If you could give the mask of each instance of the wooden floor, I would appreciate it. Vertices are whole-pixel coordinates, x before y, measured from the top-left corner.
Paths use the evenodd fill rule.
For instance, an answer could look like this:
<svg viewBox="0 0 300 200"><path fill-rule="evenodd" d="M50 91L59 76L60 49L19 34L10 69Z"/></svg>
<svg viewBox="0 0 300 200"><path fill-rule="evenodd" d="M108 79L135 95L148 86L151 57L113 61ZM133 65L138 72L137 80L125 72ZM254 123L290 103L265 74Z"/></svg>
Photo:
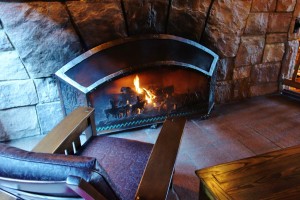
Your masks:
<svg viewBox="0 0 300 200"><path fill-rule="evenodd" d="M199 181L195 174L195 170L214 165L244 158L300 144L300 102L277 95L269 96L259 97L240 102L217 106L214 109L210 118L206 120L200 120L196 118L188 120L185 127L181 146L176 165L174 179L175 189L181 199L191 200L198 199ZM154 142L161 127L154 129L150 129L146 128L138 130L116 134L112 136L133 139L149 142ZM11 144L20 147L20 143L14 142Z"/></svg>
<svg viewBox="0 0 300 200"><path fill-rule="evenodd" d="M175 188L181 199L188 200L198 199L199 181L194 172L195 170L214 165L244 158L300 144L300 102L283 96L275 95L270 96L258 97L240 102L216 106L210 118L206 120L192 119L188 120L184 130L184 134L175 170L174 180ZM154 142L159 129L145 129L118 134L113 136L150 142Z"/></svg>

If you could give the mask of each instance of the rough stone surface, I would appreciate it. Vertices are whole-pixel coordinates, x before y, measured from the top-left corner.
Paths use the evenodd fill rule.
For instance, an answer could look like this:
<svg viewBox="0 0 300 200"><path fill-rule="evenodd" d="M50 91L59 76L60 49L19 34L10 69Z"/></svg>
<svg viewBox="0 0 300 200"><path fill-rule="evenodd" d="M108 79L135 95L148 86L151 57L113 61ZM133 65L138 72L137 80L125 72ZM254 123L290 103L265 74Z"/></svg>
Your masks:
<svg viewBox="0 0 300 200"><path fill-rule="evenodd" d="M294 30L295 26L295 22L297 18L300 18L300 13L298 17L293 17L291 23L289 31L289 40L295 40L300 39L300 29L298 30Z"/></svg>
<svg viewBox="0 0 300 200"><path fill-rule="evenodd" d="M0 76L0 81L9 80L28 79L29 77L16 51L8 51L6 52L0 52Z"/></svg>
<svg viewBox="0 0 300 200"><path fill-rule="evenodd" d="M78 56L81 52L81 46L78 37L73 29L67 12L64 7L64 5L59 2L38 2L16 3L10 3L0 2L0 17L3 23L4 28L12 43L19 53L22 60L31 78L46 77L55 72L69 61Z"/></svg>
<svg viewBox="0 0 300 200"><path fill-rule="evenodd" d="M212 0L205 0L201 1L197 0L190 0L186 1L178 0L173 0L172 3L169 17L167 30L169 34L177 35L183 37L197 41L199 41L204 30L204 28L208 10Z"/></svg>
<svg viewBox="0 0 300 200"><path fill-rule="evenodd" d="M272 34L267 34L266 41L267 44L274 43L283 43L287 42L287 34L285 33L270 33Z"/></svg>
<svg viewBox="0 0 300 200"><path fill-rule="evenodd" d="M275 82L278 80L281 64L282 63L278 62L276 63L268 63L256 65L252 68L251 75L251 83L255 83L253 84L260 83Z"/></svg>
<svg viewBox="0 0 300 200"><path fill-rule="evenodd" d="M292 13L272 13L269 15L268 26L268 30L266 30L270 33L277 33L282 32L280 33L288 32L289 30L290 25L292 17Z"/></svg>
<svg viewBox="0 0 300 200"><path fill-rule="evenodd" d="M277 93L279 88L277 81L276 83L267 83L256 85L251 86L250 89L250 96L252 97L256 96L260 96L268 94Z"/></svg>
<svg viewBox="0 0 300 200"><path fill-rule="evenodd" d="M244 99L250 96L250 78L242 78L244 79L240 79L234 80L233 86L234 84L233 91L233 99L235 100L239 100Z"/></svg>
<svg viewBox="0 0 300 200"><path fill-rule="evenodd" d="M294 70L295 62L299 46L299 42L296 40L292 41L288 41L287 46L286 44L285 52L282 63L281 78L286 78L290 79L292 77Z"/></svg>
<svg viewBox="0 0 300 200"><path fill-rule="evenodd" d="M218 82L216 83L215 92L215 99L216 103L224 103L228 102L232 100L233 92L233 85L231 81L221 81L223 82Z"/></svg>
<svg viewBox="0 0 300 200"><path fill-rule="evenodd" d="M235 62L235 66L238 67L244 65L248 65L260 63L263 54L263 50L265 42L265 37L263 36L246 36L241 38L241 42L236 58Z"/></svg>
<svg viewBox="0 0 300 200"><path fill-rule="evenodd" d="M219 59L217 65L217 81L221 81L230 80L232 79L232 75L234 66L234 59L232 58L225 58L223 59Z"/></svg>
<svg viewBox="0 0 300 200"><path fill-rule="evenodd" d="M46 134L54 128L63 118L64 117L63 114L62 108L60 102L51 102L53 103L39 104L36 106L38 117L39 122L42 134Z"/></svg>
<svg viewBox="0 0 300 200"><path fill-rule="evenodd" d="M234 68L233 73L233 80L242 79L250 77L251 70L251 66L244 66L240 67Z"/></svg>
<svg viewBox="0 0 300 200"><path fill-rule="evenodd" d="M59 94L57 85L55 79L51 77L47 78L39 79L35 79L34 81L39 99L39 103L46 103L50 102L59 101Z"/></svg>
<svg viewBox="0 0 300 200"><path fill-rule="evenodd" d="M127 37L125 22L122 11L120 1L110 0L111 1L105 0L107 1L95 2L83 2L73 1L67 2L68 9L69 9L74 21L75 22L82 37L88 49L96 46L102 43L122 37Z"/></svg>
<svg viewBox="0 0 300 200"><path fill-rule="evenodd" d="M300 16L300 5L299 1L298 1L295 6L293 16L296 17Z"/></svg>
<svg viewBox="0 0 300 200"><path fill-rule="evenodd" d="M37 117L36 112L35 106L30 106L28 107L24 107L16 108L5 110L0 110L0 128L0 141L2 141L16 139L30 136L39 135L40 131Z"/></svg>
<svg viewBox="0 0 300 200"><path fill-rule="evenodd" d="M294 10L297 0L278 0L276 11L282 12L280 11L287 12L292 12Z"/></svg>
<svg viewBox="0 0 300 200"><path fill-rule="evenodd" d="M250 13L248 18L246 27L244 33L247 34L254 34L256 35L261 34L265 34L267 30L268 23L268 19L269 13Z"/></svg>
<svg viewBox="0 0 300 200"><path fill-rule="evenodd" d="M9 41L4 31L2 30L0 30L0 51L12 51L14 49L10 42Z"/></svg>
<svg viewBox="0 0 300 200"><path fill-rule="evenodd" d="M276 7L276 0L253 0L251 11L254 12L262 12L271 11L275 11Z"/></svg>
<svg viewBox="0 0 300 200"><path fill-rule="evenodd" d="M284 43L277 43L275 44L266 44L264 51L263 58L263 63L270 62L282 61L283 56L285 51L285 47Z"/></svg>
<svg viewBox="0 0 300 200"><path fill-rule="evenodd" d="M0 109L6 109L15 107L20 106L24 106L33 105L38 103L38 98L35 89L34 84L32 80L21 80L19 81L10 81L0 82L0 100L1 98L0 105Z"/></svg>
<svg viewBox="0 0 300 200"><path fill-rule="evenodd" d="M240 41L240 37L245 27L247 18L249 14L252 0L237 1L233 0L225 0L223 1L215 1L212 7L211 11L205 31L204 35L201 40L201 42L216 52L221 58L226 57L234 57L237 53ZM234 10L234 12L231 11Z"/></svg>
<svg viewBox="0 0 300 200"><path fill-rule="evenodd" d="M124 6L128 25L128 29L129 35L132 35L146 33L150 34L161 33L165 33L166 31L167 16L169 4L169 1L161 0L138 0L134 1L130 0L124 0Z"/></svg>

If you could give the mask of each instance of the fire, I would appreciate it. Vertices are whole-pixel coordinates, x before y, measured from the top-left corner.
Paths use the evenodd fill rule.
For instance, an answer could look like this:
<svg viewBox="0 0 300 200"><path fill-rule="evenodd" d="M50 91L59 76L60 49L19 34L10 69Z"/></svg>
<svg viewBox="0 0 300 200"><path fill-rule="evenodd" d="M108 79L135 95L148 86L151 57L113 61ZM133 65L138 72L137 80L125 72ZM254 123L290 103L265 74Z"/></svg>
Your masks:
<svg viewBox="0 0 300 200"><path fill-rule="evenodd" d="M137 74L134 79L134 85L137 93L140 94L146 93L145 94L145 100L146 100L148 104L153 103L153 99L157 98L156 97L153 93L150 93L152 92L144 88L140 88L139 78Z"/></svg>
<svg viewBox="0 0 300 200"><path fill-rule="evenodd" d="M143 92L143 91L140 87L139 81L139 77L136 75L134 79L134 84L136 91L138 94L142 94Z"/></svg>

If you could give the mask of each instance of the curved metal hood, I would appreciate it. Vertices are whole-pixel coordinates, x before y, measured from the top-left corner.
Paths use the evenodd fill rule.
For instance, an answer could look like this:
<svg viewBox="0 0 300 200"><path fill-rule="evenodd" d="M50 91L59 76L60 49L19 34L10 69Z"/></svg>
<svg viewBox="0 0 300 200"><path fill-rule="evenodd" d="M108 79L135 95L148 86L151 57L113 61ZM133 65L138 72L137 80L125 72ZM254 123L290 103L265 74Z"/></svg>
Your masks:
<svg viewBox="0 0 300 200"><path fill-rule="evenodd" d="M107 43L102 44L90 50L71 61L56 72L56 76L86 94L93 90L103 83L144 68L156 66L180 66L196 70L208 76L212 76L219 56L205 47L193 41L175 36L169 35L144 35L142 36L138 36L115 40Z"/></svg>

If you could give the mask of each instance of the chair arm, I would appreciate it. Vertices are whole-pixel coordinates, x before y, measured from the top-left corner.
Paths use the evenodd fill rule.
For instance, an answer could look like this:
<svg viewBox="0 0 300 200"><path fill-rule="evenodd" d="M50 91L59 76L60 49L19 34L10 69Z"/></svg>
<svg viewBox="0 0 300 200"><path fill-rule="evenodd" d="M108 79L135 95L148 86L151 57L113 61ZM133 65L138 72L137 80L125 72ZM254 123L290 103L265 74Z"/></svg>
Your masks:
<svg viewBox="0 0 300 200"><path fill-rule="evenodd" d="M166 199L171 183L174 170L174 167L179 147L181 140L186 119L182 118L175 118L171 119L167 119L164 123L156 142L154 146L149 159L143 175L141 180L136 194L135 199Z"/></svg>
<svg viewBox="0 0 300 200"><path fill-rule="evenodd" d="M69 176L66 181L69 188L71 189L80 196L86 200L108 200L100 193L90 184L83 179L79 177L75 176Z"/></svg>
<svg viewBox="0 0 300 200"><path fill-rule="evenodd" d="M95 135L94 109L95 108L85 107L79 107L66 117L50 132L34 147L32 151L36 152L47 153L60 153L64 154L65 150L68 150L68 154L74 154L73 147L72 143L74 142L76 146L80 146L80 139L79 137L86 128L91 124L92 131Z"/></svg>

